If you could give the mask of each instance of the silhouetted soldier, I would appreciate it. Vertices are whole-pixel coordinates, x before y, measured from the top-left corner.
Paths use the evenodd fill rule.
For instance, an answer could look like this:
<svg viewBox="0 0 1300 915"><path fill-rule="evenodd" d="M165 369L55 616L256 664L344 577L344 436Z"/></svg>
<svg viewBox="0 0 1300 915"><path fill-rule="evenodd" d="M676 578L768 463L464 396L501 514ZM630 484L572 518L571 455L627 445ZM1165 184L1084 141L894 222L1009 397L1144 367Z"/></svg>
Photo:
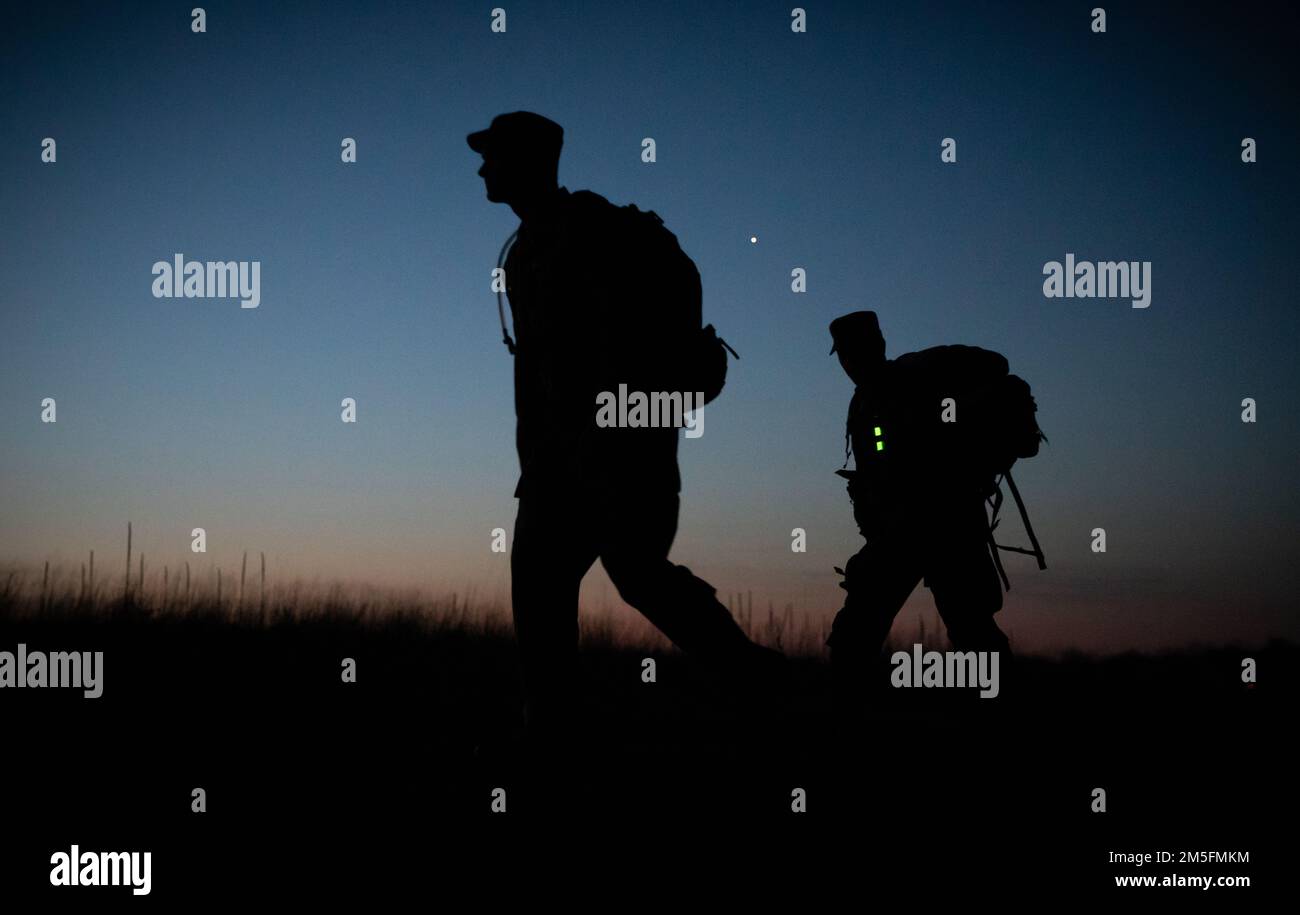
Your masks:
<svg viewBox="0 0 1300 915"><path fill-rule="evenodd" d="M566 725L578 634L579 583L598 557L625 601L640 611L678 646L747 675L777 664L780 656L749 641L708 584L667 559L677 528L680 482L677 461L678 428L599 428L596 423L597 397L601 392L666 390L667 372L689 327L686 303L647 301L642 289L651 284L612 203L589 191L571 192L556 183L563 131L559 125L534 113L518 112L497 116L488 129L468 135L469 146L484 157L480 171L489 201L508 204L522 221L504 266L516 340L505 339L515 355L516 440L522 472L515 493L519 500L511 557L513 613L523 669L529 731Z"/></svg>
<svg viewBox="0 0 1300 915"><path fill-rule="evenodd" d="M1008 379L1006 358L987 350L963 346L938 347L888 361L876 314L865 310L841 317L830 323L834 352L856 387L850 406L846 434L856 461L856 471L840 472L848 478L854 516L867 544L847 562L842 587L848 592L844 606L835 618L829 639L832 661L841 680L875 664L898 611L921 580L930 588L954 649L1008 652L1008 640L993 619L1002 604L1002 590L984 503L994 492L994 474L989 465L961 452L955 424L946 430L940 421L943 384L935 382L934 365L943 365L952 376L963 374ZM960 403L975 422L976 404Z"/></svg>

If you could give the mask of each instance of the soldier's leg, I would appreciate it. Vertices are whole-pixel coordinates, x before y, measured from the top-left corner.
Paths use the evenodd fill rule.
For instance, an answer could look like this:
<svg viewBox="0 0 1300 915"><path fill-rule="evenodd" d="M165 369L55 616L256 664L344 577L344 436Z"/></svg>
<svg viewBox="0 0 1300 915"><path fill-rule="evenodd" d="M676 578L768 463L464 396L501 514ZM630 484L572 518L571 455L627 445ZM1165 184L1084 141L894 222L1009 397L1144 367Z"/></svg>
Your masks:
<svg viewBox="0 0 1300 915"><path fill-rule="evenodd" d="M543 497L520 498L511 555L511 582L513 615L522 668L526 719L531 729L545 729L570 714L572 682L576 664L579 583L595 559L595 547L591 537L592 523L582 524L580 509Z"/></svg>
<svg viewBox="0 0 1300 915"><path fill-rule="evenodd" d="M600 542L600 559L623 600L643 614L677 646L687 652L729 661L741 658L755 648L725 606L717 600L715 589L683 566L670 563L668 556L677 528L679 501L677 495L625 495L609 500Z"/></svg>
<svg viewBox="0 0 1300 915"><path fill-rule="evenodd" d="M945 526L931 548L931 557L927 565L925 582L933 594L938 611L946 626L950 643L959 651L997 651L1009 657L1008 639L995 622L994 616L1002 607L1002 584L989 551L985 515L981 504L977 519L973 509Z"/></svg>
<svg viewBox="0 0 1300 915"><path fill-rule="evenodd" d="M898 612L921 578L920 563L901 538L897 540L886 539L867 544L845 565L845 578L841 585L847 593L844 605L835 617L827 643L830 648L832 664L838 667L866 667L877 659Z"/></svg>
<svg viewBox="0 0 1300 915"><path fill-rule="evenodd" d="M949 640L956 651L989 653L988 667L980 666L997 678L990 683L996 687L992 703L980 697L985 690L965 689L957 699L979 714L989 713L1007 708L1017 691L1017 678L1007 638L995 622L994 615L1002 606L1002 584L985 540L976 532L936 550L934 565L927 569L926 582L933 594L938 611L946 626ZM992 657L996 657L996 667L992 666Z"/></svg>

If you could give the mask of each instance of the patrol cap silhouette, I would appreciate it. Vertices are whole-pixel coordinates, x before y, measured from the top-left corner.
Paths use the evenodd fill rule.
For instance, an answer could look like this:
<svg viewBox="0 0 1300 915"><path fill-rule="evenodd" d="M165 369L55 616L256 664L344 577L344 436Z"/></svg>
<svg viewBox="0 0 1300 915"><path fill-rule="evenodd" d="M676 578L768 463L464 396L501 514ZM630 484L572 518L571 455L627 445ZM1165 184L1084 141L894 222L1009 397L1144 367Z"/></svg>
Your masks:
<svg viewBox="0 0 1300 915"><path fill-rule="evenodd" d="M840 351L851 351L862 352L864 348L883 357L885 344L876 313L872 311L858 311L837 318L830 323L829 329L834 342L830 354Z"/></svg>
<svg viewBox="0 0 1300 915"><path fill-rule="evenodd" d="M532 158L558 161L563 139L563 129L559 124L533 112L517 111L496 116L488 128L467 135L467 143L474 151L484 155L504 155L514 158Z"/></svg>

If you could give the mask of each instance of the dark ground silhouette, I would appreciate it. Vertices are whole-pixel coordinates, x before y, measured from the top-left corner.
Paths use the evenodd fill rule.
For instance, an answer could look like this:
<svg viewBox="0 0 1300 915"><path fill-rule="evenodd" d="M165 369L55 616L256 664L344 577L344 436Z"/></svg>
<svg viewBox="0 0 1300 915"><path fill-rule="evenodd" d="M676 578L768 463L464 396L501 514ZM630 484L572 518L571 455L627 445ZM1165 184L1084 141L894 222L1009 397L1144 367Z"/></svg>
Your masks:
<svg viewBox="0 0 1300 915"><path fill-rule="evenodd" d="M1115 847L1246 848L1262 863L1269 840L1254 824L1280 824L1291 801L1276 794L1289 753L1277 728L1293 708L1297 648L1281 643L1251 653L1264 673L1254 689L1239 682L1240 650L1224 648L1157 656L1024 658L1017 694L982 704L957 690L878 690L857 722L831 715L829 664L796 660L784 700L756 702L701 662L672 652L660 654L658 683L640 682L641 651L594 646L580 653L582 738L565 756L537 758L517 742L518 683L513 638L429 626L412 617L365 624L341 613L291 623L292 608L269 607L265 620L238 622L199 606L183 617L114 608L89 614L56 604L39 618L15 619L7 606L0 613L0 649L104 650L104 697L87 701L76 690L3 690L6 780L21 787L6 798L6 892L46 891L47 862L26 859L69 845L155 849L154 894L245 897L252 885L299 873L317 890L363 890L384 872L400 884L433 867L444 883L464 879L511 847L555 848L556 861L612 859L616 869L638 848L702 867L727 860L761 875L763 864L828 881L837 873L895 887L940 871L950 880L1043 882L1072 895L1107 888L1106 848ZM1109 790L1109 813L1089 814L1089 791L1100 784ZM506 817L489 813L491 789L507 787ZM207 789L209 813L190 813L190 790ZM358 682L341 682L341 658L358 660ZM808 791L808 813L791 813L791 789ZM853 862L872 836L873 858Z"/></svg>

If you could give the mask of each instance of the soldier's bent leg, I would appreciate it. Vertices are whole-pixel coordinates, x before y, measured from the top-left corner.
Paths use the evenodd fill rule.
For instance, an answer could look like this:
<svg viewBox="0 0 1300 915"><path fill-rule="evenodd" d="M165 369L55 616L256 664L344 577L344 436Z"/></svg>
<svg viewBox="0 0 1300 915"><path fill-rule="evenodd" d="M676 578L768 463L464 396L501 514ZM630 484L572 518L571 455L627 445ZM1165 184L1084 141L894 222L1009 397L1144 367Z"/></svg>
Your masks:
<svg viewBox="0 0 1300 915"><path fill-rule="evenodd" d="M511 553L511 591L513 615L522 668L526 721L531 729L544 729L567 718L572 700L572 680L576 665L578 604L580 583L596 556L590 537L591 524L575 523L576 509L549 499L524 497L520 500Z"/></svg>
<svg viewBox="0 0 1300 915"><path fill-rule="evenodd" d="M679 501L677 495L626 495L608 502L605 529L600 540L600 559L623 600L640 612L684 652L731 661L754 647L724 605L717 600L715 589L683 566L674 564L667 559L677 528Z"/></svg>
<svg viewBox="0 0 1300 915"><path fill-rule="evenodd" d="M832 664L839 668L849 667L864 668L877 659L898 612L922 577L918 560L901 541L884 540L867 544L845 565L845 579L840 585L847 593L844 606L835 617L827 643L830 648Z"/></svg>
<svg viewBox="0 0 1300 915"><path fill-rule="evenodd" d="M996 692L989 694L990 701L980 698L984 690L970 690L958 701L967 701L982 714L1005 708L1017 693L1017 675L1008 640L995 621L994 615L1002 606L1002 583L992 559L987 542L974 534L939 551L935 565L927 571L926 581L934 596L937 609L946 626L949 640L956 651L996 653L997 666L988 668L995 676Z"/></svg>
<svg viewBox="0 0 1300 915"><path fill-rule="evenodd" d="M994 616L1002 607L1002 584L982 531L968 530L964 535L950 538L935 548L933 559L926 572L926 584L933 593L937 609L946 626L949 640L957 651L996 651L1009 656L1009 642L994 620Z"/></svg>

